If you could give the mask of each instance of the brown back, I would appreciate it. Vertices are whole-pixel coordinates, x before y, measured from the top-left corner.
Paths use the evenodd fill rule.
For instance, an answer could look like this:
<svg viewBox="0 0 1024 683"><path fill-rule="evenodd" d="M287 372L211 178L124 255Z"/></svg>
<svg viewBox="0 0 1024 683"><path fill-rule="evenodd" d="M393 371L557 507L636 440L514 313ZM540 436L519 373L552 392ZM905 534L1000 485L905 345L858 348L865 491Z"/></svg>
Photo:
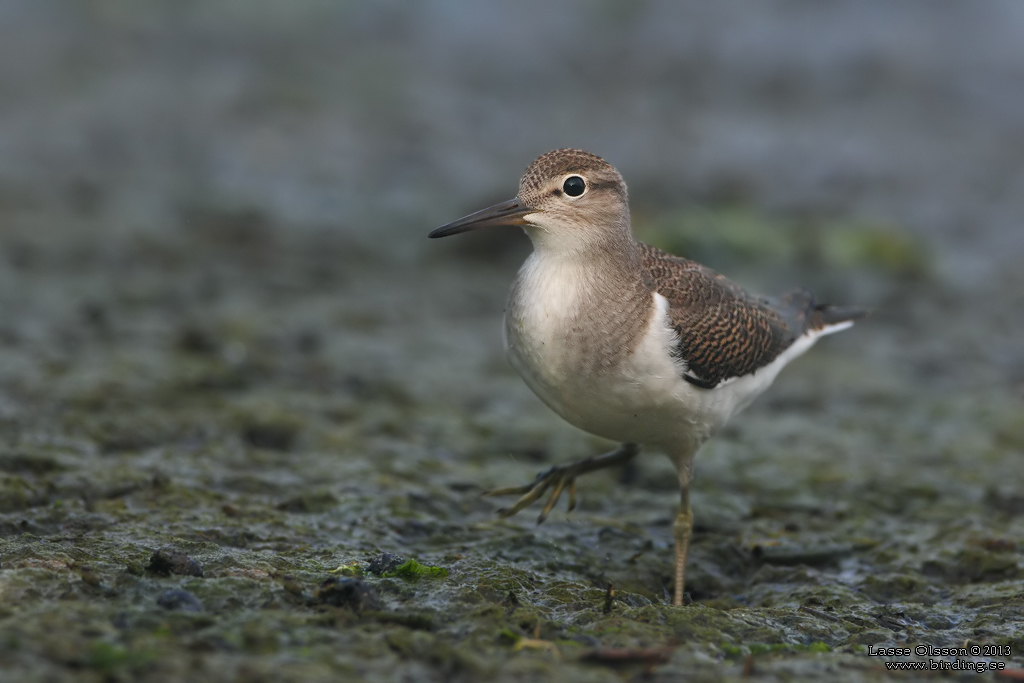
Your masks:
<svg viewBox="0 0 1024 683"><path fill-rule="evenodd" d="M669 301L669 318L679 337L676 354L689 367L683 378L701 388L710 389L727 379L752 373L770 363L806 331L865 315L860 309L841 310L826 306L816 306L812 295L804 290L795 290L777 300L755 297L721 275L695 262L669 254L651 246L641 244L641 259L651 278L653 288Z"/></svg>

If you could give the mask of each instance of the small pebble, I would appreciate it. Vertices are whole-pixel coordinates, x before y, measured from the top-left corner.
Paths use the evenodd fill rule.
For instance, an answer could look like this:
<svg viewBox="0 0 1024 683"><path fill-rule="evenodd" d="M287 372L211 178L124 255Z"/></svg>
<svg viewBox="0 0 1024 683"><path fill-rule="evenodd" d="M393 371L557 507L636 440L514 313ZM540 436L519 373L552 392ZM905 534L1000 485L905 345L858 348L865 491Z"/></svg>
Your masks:
<svg viewBox="0 0 1024 683"><path fill-rule="evenodd" d="M377 575L392 571L406 562L406 559L396 554L388 553L382 553L371 560L368 567L368 571Z"/></svg>
<svg viewBox="0 0 1024 683"><path fill-rule="evenodd" d="M173 574L189 576L202 577L204 573L202 566L183 552L170 548L163 548L155 552L150 559L150 562L146 569L151 573L163 576L169 576Z"/></svg>
<svg viewBox="0 0 1024 683"><path fill-rule="evenodd" d="M169 590L161 594L156 603L162 608L174 611L193 612L199 612L203 611L204 607L201 601L194 595L188 591L180 590Z"/></svg>
<svg viewBox="0 0 1024 683"><path fill-rule="evenodd" d="M365 610L377 610L380 606L379 597L375 588L368 583L358 578L329 578L321 584L316 593L317 602L334 606L349 608L356 612L361 612Z"/></svg>

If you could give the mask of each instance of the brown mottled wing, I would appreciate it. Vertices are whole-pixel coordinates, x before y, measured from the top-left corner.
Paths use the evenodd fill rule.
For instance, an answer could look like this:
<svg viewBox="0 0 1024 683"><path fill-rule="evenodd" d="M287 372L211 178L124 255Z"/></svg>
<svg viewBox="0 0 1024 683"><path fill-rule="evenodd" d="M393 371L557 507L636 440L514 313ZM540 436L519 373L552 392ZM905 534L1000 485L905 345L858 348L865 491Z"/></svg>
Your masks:
<svg viewBox="0 0 1024 683"><path fill-rule="evenodd" d="M669 318L679 337L677 356L688 365L683 378L700 388L711 389L727 379L752 373L773 361L808 328L808 317L816 311L812 297L807 291L797 290L776 301L752 296L734 283L698 263L669 254L648 245L642 245L642 257L656 291L669 301Z"/></svg>

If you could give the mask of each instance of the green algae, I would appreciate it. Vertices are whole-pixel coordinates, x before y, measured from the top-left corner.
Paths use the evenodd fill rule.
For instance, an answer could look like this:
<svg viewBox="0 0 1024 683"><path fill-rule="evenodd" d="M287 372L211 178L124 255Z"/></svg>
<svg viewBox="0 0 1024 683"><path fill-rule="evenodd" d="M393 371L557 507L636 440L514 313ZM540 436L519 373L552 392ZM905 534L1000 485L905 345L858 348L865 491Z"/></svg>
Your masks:
<svg viewBox="0 0 1024 683"><path fill-rule="evenodd" d="M414 559L410 559L390 571L384 572L380 575L384 578L400 578L414 581L423 578L443 578L448 576L448 570L442 567L423 565Z"/></svg>
<svg viewBox="0 0 1024 683"><path fill-rule="evenodd" d="M783 655L789 655L803 653L828 653L834 649L826 643L818 641L805 644L782 644L748 643L741 645L734 645L730 643L721 644L721 650L726 657L732 659L741 659L753 655L764 655L768 654Z"/></svg>

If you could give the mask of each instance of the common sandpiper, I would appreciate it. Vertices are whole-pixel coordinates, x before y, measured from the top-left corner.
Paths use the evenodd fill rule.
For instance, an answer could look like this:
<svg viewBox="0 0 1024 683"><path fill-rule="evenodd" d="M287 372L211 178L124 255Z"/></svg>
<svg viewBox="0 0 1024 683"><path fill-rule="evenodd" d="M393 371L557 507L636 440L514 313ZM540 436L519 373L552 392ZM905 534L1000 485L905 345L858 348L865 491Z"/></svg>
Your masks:
<svg viewBox="0 0 1024 683"><path fill-rule="evenodd" d="M537 396L566 421L588 432L621 443L614 451L548 469L526 486L495 489L487 495L522 495L513 505L498 512L503 518L517 513L552 489L538 521L542 523L567 488L570 511L575 507L575 481L578 475L630 462L643 446L665 451L678 471L682 502L673 526L675 545L674 605L683 605L685 566L693 524L689 496L694 454L707 439L769 387L784 366L810 348L821 336L844 330L866 314L865 309L817 304L811 294L801 288L777 298L758 297L704 266L637 241L632 234L626 186L617 170L598 156L577 149L560 149L542 155L525 170L516 198L487 208L431 231L429 237L438 238L492 226L523 226L535 249L522 266L513 285L505 317L505 345L510 362Z"/></svg>

